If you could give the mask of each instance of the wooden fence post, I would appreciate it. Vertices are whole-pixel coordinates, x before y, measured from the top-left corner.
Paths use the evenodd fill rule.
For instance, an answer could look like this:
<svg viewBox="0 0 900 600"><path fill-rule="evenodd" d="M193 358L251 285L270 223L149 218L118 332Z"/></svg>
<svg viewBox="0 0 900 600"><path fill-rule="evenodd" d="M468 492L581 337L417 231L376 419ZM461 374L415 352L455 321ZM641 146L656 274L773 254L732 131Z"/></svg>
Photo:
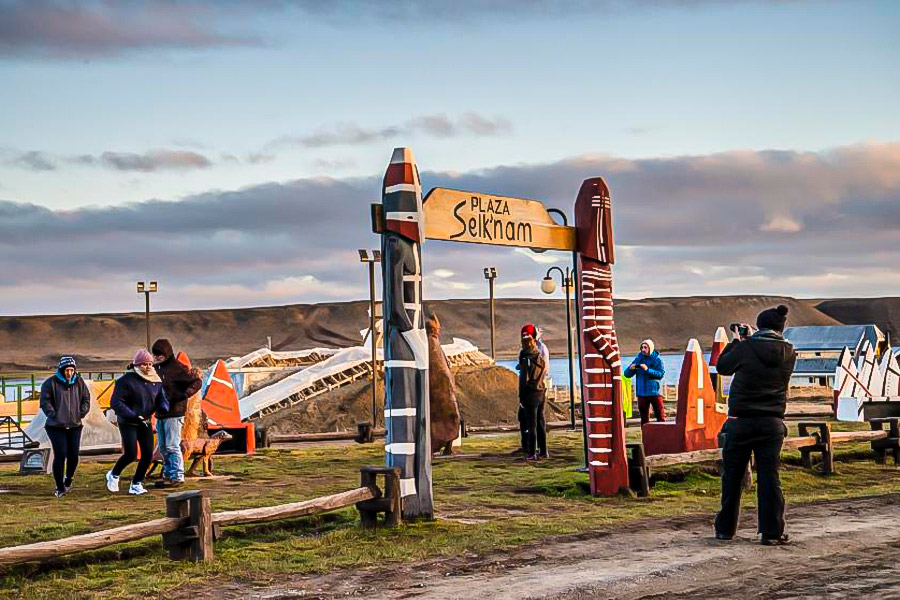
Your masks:
<svg viewBox="0 0 900 600"><path fill-rule="evenodd" d="M388 527L398 527L402 521L402 499L400 493L400 467L361 467L360 476L361 487L372 489L375 493L375 498L355 503L360 513L360 523L362 527L372 529L377 526L378 513L383 512L385 516L384 524ZM383 475L385 479L385 488L384 493L378 488L376 479L378 475Z"/></svg>
<svg viewBox="0 0 900 600"><path fill-rule="evenodd" d="M801 446L799 450L801 454L801 462L803 467L810 469L812 468L812 459L811 454L819 451L822 455L822 473L825 475L830 475L835 473L833 447L831 437L830 425L826 422L807 422L802 421L798 423L799 437L815 436L818 440L817 444L810 446Z"/></svg>
<svg viewBox="0 0 900 600"><path fill-rule="evenodd" d="M628 455L629 477L629 487L636 492L638 497L648 497L650 494L650 470L646 462L646 458L643 445L642 443L626 443L626 452Z"/></svg>
<svg viewBox="0 0 900 600"><path fill-rule="evenodd" d="M213 541L213 526L210 499L204 496L200 489L169 494L166 499L166 517L188 518L187 524L175 531L163 535L163 546L169 550L170 558L174 560L189 560L195 562L206 562L214 560Z"/></svg>

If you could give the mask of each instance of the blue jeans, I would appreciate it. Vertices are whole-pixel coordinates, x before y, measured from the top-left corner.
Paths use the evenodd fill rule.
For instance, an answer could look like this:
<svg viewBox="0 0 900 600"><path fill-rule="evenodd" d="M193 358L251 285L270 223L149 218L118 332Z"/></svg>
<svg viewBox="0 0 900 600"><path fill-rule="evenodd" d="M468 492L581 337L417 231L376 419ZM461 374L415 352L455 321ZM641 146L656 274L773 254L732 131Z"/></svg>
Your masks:
<svg viewBox="0 0 900 600"><path fill-rule="evenodd" d="M184 481L184 463L180 445L184 417L171 417L157 420L158 447L163 460L162 470L164 478L173 481Z"/></svg>

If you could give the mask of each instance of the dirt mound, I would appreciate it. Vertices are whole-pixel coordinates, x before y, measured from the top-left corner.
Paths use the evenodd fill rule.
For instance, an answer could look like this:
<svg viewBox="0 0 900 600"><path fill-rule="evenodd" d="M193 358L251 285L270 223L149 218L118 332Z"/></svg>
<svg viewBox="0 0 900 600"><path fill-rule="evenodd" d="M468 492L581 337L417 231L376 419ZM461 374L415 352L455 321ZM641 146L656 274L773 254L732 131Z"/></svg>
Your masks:
<svg viewBox="0 0 900 600"><path fill-rule="evenodd" d="M890 333L891 340L900 340L900 296L891 298L871 298L826 300L816 304L815 308L825 314L845 324L876 324L886 333Z"/></svg>
<svg viewBox="0 0 900 600"><path fill-rule="evenodd" d="M345 431L355 431L358 422L371 421L371 380L360 380L343 387L321 395L301 404L258 419L257 423L267 428L269 432L282 434ZM517 392L517 375L504 367L491 366L487 367L465 367L454 371L457 388L457 397L461 412L468 425L489 425L505 423L515 423L518 405ZM548 421L566 419L566 414L553 406L547 406L546 417ZM383 425L383 386L380 378L377 392L379 413L378 422Z"/></svg>

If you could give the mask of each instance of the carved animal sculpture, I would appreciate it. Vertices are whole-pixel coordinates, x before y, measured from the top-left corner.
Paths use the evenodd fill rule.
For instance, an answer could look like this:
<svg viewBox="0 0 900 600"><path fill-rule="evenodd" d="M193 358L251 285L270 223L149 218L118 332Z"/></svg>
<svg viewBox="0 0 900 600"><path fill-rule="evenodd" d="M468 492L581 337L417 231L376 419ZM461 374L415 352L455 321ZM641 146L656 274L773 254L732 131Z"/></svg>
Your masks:
<svg viewBox="0 0 900 600"><path fill-rule="evenodd" d="M460 420L460 413L455 391L455 381L447 359L440 344L440 323L436 314L432 314L431 318L426 322L426 330L428 337L429 365L429 384L431 431L431 452L442 450L442 455L452 455L452 442L459 436Z"/></svg>

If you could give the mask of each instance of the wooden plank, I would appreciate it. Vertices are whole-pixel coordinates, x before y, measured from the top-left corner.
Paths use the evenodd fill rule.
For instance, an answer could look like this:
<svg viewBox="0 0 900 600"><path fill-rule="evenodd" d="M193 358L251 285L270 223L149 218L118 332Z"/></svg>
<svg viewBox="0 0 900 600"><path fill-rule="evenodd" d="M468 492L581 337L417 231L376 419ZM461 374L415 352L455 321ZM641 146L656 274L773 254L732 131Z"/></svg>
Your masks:
<svg viewBox="0 0 900 600"><path fill-rule="evenodd" d="M831 438L833 444L844 443L851 443L868 442L888 438L888 431L867 431L845 432L836 432L832 431Z"/></svg>
<svg viewBox="0 0 900 600"><path fill-rule="evenodd" d="M361 487L353 490L310 500L282 505L212 513L212 522L221 526L272 521L321 513L353 505L358 502L376 497L375 491L367 487Z"/></svg>
<svg viewBox="0 0 900 600"><path fill-rule="evenodd" d="M442 188L433 188L423 200L425 229L425 238L430 239L497 245L574 251L575 247L575 228L556 224L541 201Z"/></svg>
<svg viewBox="0 0 900 600"><path fill-rule="evenodd" d="M129 542L173 531L179 528L186 519L165 517L149 521L67 538L12 547L0 548L0 565L10 565L53 558L79 552L97 549L115 544Z"/></svg>

